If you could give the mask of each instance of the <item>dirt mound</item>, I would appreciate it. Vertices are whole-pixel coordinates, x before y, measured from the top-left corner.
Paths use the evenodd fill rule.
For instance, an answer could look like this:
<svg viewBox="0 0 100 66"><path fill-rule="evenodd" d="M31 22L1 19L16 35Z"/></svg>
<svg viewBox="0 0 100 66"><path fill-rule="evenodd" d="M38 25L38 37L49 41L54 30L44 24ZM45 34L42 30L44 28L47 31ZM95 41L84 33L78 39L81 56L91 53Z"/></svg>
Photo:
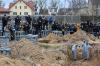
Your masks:
<svg viewBox="0 0 100 66"><path fill-rule="evenodd" d="M68 66L99 66L100 64L99 60L100 62L100 56L96 56L95 58L88 60L83 60L73 61L75 62L71 61ZM68 60L68 62L69 62L69 61Z"/></svg>
<svg viewBox="0 0 100 66"><path fill-rule="evenodd" d="M11 49L12 47L11 57L13 58L22 60L26 62L26 63L35 64L33 63L38 64L39 64L43 66L53 66L50 64L57 64L55 65L59 64L60 65L64 63L65 55L60 51L50 51L47 49L43 49L45 48L38 46L40 45L32 45L32 43L26 39L23 39L17 42L15 43L17 44L10 44ZM58 62L61 61L62 61L62 63Z"/></svg>
<svg viewBox="0 0 100 66"><path fill-rule="evenodd" d="M56 34L50 33L47 37L43 38L40 40L39 41L39 42L48 43L58 43L63 41L62 37L58 36L54 35Z"/></svg>
<svg viewBox="0 0 100 66"><path fill-rule="evenodd" d="M35 55L37 52L38 54L37 55L41 52L38 52L42 50L41 49L39 46L35 46L35 44L33 47L33 43L26 39L23 39L13 44L10 44L9 48L10 47L12 49L11 56L14 58L26 57L30 55L32 55L33 51Z"/></svg>
<svg viewBox="0 0 100 66"><path fill-rule="evenodd" d="M47 37L39 39L39 42L44 43L52 43L50 44L58 43L62 43L68 41L74 43L80 43L80 44L84 41L82 40L86 40L90 42L88 43L93 43L93 40L94 42L96 38L91 34L89 34L84 31L80 29L78 31L73 34L69 34L62 36L64 37L57 36L54 34L50 33Z"/></svg>
<svg viewBox="0 0 100 66"><path fill-rule="evenodd" d="M88 35L85 31L81 30L79 30L73 34L70 35L70 34L64 36L63 39L66 41L74 42L86 40L89 41L95 41L95 37L93 35L89 34Z"/></svg>
<svg viewBox="0 0 100 66"><path fill-rule="evenodd" d="M77 29L77 30L78 31L73 34L69 34L65 35L62 37L57 36L54 34L50 33L47 37L43 38L40 40L38 41L40 42L47 43L51 43L51 44L64 42L68 41L72 43L75 43L82 44L83 40L87 40L89 43L93 44L95 42L96 38L91 34L89 34L84 31L80 29L80 24L78 24L76 25Z"/></svg>
<svg viewBox="0 0 100 66"><path fill-rule="evenodd" d="M24 61L15 59L11 59L7 57L1 56L0 57L0 66L28 66Z"/></svg>
<svg viewBox="0 0 100 66"><path fill-rule="evenodd" d="M69 63L71 64L67 66L79 66L83 64L84 66L88 65L87 66L90 64L92 65L91 66L96 66L91 64L93 63L93 62L96 63L98 62L95 62L100 59L95 59L95 61L88 62L90 63L87 62L77 61L74 63L71 61L72 62L68 61L66 61L66 58L68 60L67 55L67 54L62 53L62 51L50 49L46 49L37 44L38 45L33 45L33 43L26 39L23 39L17 42L13 42L15 43L10 44L11 49L12 47L11 58L12 58L14 59L10 59L8 58L11 63L13 63L11 62L17 63L13 66L17 66L16 65L17 64L19 64L21 65L17 65L18 66L26 66L24 65L29 66L33 66L35 64L38 66L65 66L65 64ZM6 62L1 62L0 60L0 63L4 63ZM79 52L82 52L80 50L79 50ZM67 50L67 49L68 48L64 49ZM79 41L81 40L76 40ZM18 59L20 60L15 60ZM82 53L80 53L78 53L80 54ZM2 58L1 56L0 58ZM23 63L21 64L19 63ZM9 66L8 64L7 66ZM10 66L12 66L11 64ZM69 55L70 57L70 54Z"/></svg>

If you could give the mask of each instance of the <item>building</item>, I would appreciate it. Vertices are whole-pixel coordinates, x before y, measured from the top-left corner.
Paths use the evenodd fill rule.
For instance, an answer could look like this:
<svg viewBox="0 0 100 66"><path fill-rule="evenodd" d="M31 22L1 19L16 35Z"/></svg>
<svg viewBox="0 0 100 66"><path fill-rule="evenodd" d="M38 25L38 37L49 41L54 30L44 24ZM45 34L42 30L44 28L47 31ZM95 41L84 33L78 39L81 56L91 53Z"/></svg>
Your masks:
<svg viewBox="0 0 100 66"><path fill-rule="evenodd" d="M6 14L7 15L9 15L10 11L7 9L3 7L0 7L0 16L2 16Z"/></svg>
<svg viewBox="0 0 100 66"><path fill-rule="evenodd" d="M21 16L32 15L36 14L35 13L34 9L35 11L34 2L33 1L29 1L27 2L23 0L17 0L17 1L10 3L9 8L10 12L11 11L10 15L12 16L16 16L18 15Z"/></svg>
<svg viewBox="0 0 100 66"><path fill-rule="evenodd" d="M57 14L59 10L57 7L52 7L48 9L49 16L50 15L57 15Z"/></svg>

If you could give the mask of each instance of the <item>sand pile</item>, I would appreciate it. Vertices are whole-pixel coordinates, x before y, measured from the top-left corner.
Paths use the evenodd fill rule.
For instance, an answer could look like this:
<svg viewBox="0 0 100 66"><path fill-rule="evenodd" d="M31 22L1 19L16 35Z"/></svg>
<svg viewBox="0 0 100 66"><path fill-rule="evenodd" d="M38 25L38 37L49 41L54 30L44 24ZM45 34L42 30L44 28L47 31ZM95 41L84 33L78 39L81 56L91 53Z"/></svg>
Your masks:
<svg viewBox="0 0 100 66"><path fill-rule="evenodd" d="M33 64L37 62L41 59L42 55L41 48L40 47L35 45L33 47L33 43L26 39L21 39L21 40L15 43L10 44L10 48L12 48L11 57L17 59L15 58L20 59L27 62L29 64ZM33 57L33 58L32 59L32 57Z"/></svg>
<svg viewBox="0 0 100 66"><path fill-rule="evenodd" d="M67 35L66 35L63 37L64 41L68 41L73 42L81 41L85 40L90 41L90 42L95 40L95 37L93 35L89 34L88 35L85 31L79 30L73 34L69 35L71 34Z"/></svg>
<svg viewBox="0 0 100 66"><path fill-rule="evenodd" d="M83 64L84 66L86 66L86 65L89 66L89 64L91 64L91 66L95 66L95 65L92 65L92 63L94 62L94 63L98 63L96 62L98 59L95 59L95 61L92 61L88 63L88 62L77 61L74 63L71 61L71 62L70 61L65 61L67 59L67 55L65 55L60 51L59 50L53 50L54 49L50 50L50 49L46 49L37 44L37 45L33 45L33 43L26 39L23 39L17 42L16 43L14 42L14 43L10 44L10 46L12 48L11 58L14 58L14 59L19 59L19 60L16 60L16 64L18 63L18 64L20 64L20 65L17 65L17 66L20 66L21 65L22 66L24 65L25 66L26 65L26 66L33 66L34 64L38 66L65 66L65 63L67 64L66 62L70 62L70 65L67 66L79 66ZM13 60L11 59L11 63L13 61L15 62L15 60ZM22 64L19 63L20 61ZM79 52L82 52L79 50ZM1 59L2 57L0 57ZM7 66L9 66L8 64ZM15 64L14 66L16 66ZM81 53L78 53L81 54ZM24 65L24 64L26 64ZM80 41L80 40L79 40ZM67 50L67 49L66 49Z"/></svg>
<svg viewBox="0 0 100 66"><path fill-rule="evenodd" d="M23 39L13 44L10 44L10 48L12 48L12 51L11 54L13 58L20 58L20 57L26 57L32 55L32 52L34 52L34 54L37 54L37 57L39 53L41 53L41 48L38 46L35 45L33 46L33 43L26 39ZM38 53L38 54L37 53Z"/></svg>
<svg viewBox="0 0 100 66"><path fill-rule="evenodd" d="M45 48L38 46L40 45L32 45L32 44L29 40L25 39L23 39L19 41L14 44L10 44L11 49L12 47L11 57L17 59L19 59L29 64L35 64L33 63L38 64L44 66L51 66L58 65L58 66L65 63L64 61L65 59L65 55L60 51L50 51L47 49L43 49Z"/></svg>
<svg viewBox="0 0 100 66"><path fill-rule="evenodd" d="M59 64L62 65L60 64L64 65L65 63L65 55L61 53L63 52L56 51L46 51L45 54L45 58L44 59L48 60L46 61L52 64L55 63L55 64Z"/></svg>
<svg viewBox="0 0 100 66"><path fill-rule="evenodd" d="M39 39L39 42L44 43L52 43L50 44L58 43L62 43L68 41L74 43L80 43L80 44L84 41L82 40L86 40L90 42L88 43L93 43L94 42L96 38L91 34L88 34L84 31L80 29L78 31L73 34L69 34L62 36L64 37L57 36L54 34L50 33L47 37Z"/></svg>
<svg viewBox="0 0 100 66"><path fill-rule="evenodd" d="M11 45L9 46L12 50L11 54L13 58L16 58L22 56L20 55L24 56L25 52L26 53L28 52L24 50L26 50L30 51L32 45L31 44L30 42L25 39L23 39L19 41L8 45ZM30 47L30 48L26 48L29 47ZM23 53L24 53L24 54L23 55Z"/></svg>
<svg viewBox="0 0 100 66"><path fill-rule="evenodd" d="M63 41L62 37L56 36L55 34L51 33L46 37L41 39L40 38L39 42L48 43L58 43Z"/></svg>
<svg viewBox="0 0 100 66"><path fill-rule="evenodd" d="M42 65L43 66L52 66L52 64L56 64L59 66L60 65L64 65L65 63L65 55L60 52L46 51L48 52L44 52L43 56L38 60L39 61L35 63ZM33 56L30 58L33 60L36 58ZM34 60L34 62L35 62L35 61ZM53 66L54 66L55 65L53 65Z"/></svg>
<svg viewBox="0 0 100 66"><path fill-rule="evenodd" d="M94 56L96 57L90 60L83 60L73 61L75 62L71 61L68 66L99 66L100 64L100 55L98 56ZM68 62L69 62L69 61L68 60Z"/></svg>
<svg viewBox="0 0 100 66"><path fill-rule="evenodd" d="M24 61L15 59L11 59L7 57L1 56L0 57L0 66L28 66Z"/></svg>

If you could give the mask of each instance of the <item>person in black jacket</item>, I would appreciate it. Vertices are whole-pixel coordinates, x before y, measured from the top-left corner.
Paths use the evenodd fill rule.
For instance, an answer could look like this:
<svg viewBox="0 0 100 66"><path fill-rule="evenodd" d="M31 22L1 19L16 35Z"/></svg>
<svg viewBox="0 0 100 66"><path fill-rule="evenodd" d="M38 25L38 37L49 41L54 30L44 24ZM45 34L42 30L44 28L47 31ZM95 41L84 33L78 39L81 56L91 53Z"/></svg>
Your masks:
<svg viewBox="0 0 100 66"><path fill-rule="evenodd" d="M43 21L42 25L43 27L42 28L43 30L47 29L48 25L48 21L46 17L43 17L42 20Z"/></svg>
<svg viewBox="0 0 100 66"><path fill-rule="evenodd" d="M30 15L26 16L25 18L29 25L31 25L32 19Z"/></svg>
<svg viewBox="0 0 100 66"><path fill-rule="evenodd" d="M21 19L18 15L16 18L15 16L15 29L18 31L20 28L20 23Z"/></svg>
<svg viewBox="0 0 100 66"><path fill-rule="evenodd" d="M42 30L42 25L43 21L41 16L39 16L38 20L37 18L38 25L38 29L41 30Z"/></svg>
<svg viewBox="0 0 100 66"><path fill-rule="evenodd" d="M7 20L8 22L7 17L5 14L2 18L2 29L4 33L4 28L7 24Z"/></svg>
<svg viewBox="0 0 100 66"><path fill-rule="evenodd" d="M25 23L24 26L23 30L24 30L26 35L29 34L30 30L30 27L28 23Z"/></svg>

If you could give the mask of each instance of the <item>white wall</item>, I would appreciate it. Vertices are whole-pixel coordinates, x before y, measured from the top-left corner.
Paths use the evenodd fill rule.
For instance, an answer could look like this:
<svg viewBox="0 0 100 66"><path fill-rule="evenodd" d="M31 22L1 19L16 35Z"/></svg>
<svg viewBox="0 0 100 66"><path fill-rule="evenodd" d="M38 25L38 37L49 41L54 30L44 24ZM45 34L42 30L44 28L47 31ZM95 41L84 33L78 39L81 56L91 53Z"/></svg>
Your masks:
<svg viewBox="0 0 100 66"><path fill-rule="evenodd" d="M28 12L28 15L34 15L34 13L30 7L28 6L22 1L21 2L19 1L18 3L13 6L10 10L11 11L10 15L13 16L14 16L13 13L13 12L17 12L17 15L23 16L25 16L24 13L24 12ZM24 9L24 6L27 6L27 9ZM17 9L15 9L15 6L17 6ZM20 8L21 5L21 10ZM21 11L21 15L20 14Z"/></svg>

